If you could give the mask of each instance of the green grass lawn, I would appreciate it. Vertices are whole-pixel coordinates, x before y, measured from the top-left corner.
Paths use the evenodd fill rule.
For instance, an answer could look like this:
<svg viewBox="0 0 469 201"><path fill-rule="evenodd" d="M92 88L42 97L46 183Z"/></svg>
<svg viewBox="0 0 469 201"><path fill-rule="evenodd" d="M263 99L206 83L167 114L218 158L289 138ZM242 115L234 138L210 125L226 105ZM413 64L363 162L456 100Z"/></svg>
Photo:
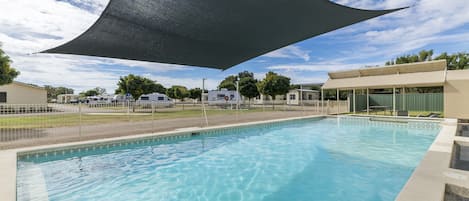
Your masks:
<svg viewBox="0 0 469 201"><path fill-rule="evenodd" d="M82 125L91 125L115 122L138 121L145 121L161 119L167 119L202 116L202 111L199 109L185 109L187 110L169 111L158 111L153 114L149 113L133 113L129 116L124 113L107 115L103 113L95 114L83 114L81 117L81 121ZM51 128L69 126L76 126L80 124L80 114L52 114L50 115L18 116L10 117L4 116L0 116L0 128ZM237 110L207 110L207 116L218 115L235 115ZM240 110L238 114L242 114L256 112L263 112L262 108L255 108L248 110ZM272 109L267 109L266 107L265 111L272 111Z"/></svg>

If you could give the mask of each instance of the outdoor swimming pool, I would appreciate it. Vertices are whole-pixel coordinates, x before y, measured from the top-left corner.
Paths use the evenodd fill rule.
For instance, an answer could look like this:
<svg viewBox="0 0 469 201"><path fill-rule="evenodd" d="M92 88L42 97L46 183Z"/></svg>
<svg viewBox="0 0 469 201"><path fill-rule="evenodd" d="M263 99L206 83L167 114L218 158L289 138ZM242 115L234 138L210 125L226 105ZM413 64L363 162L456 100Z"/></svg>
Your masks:
<svg viewBox="0 0 469 201"><path fill-rule="evenodd" d="M438 122L424 122L396 123L370 121L366 118L317 118L212 131L192 136L189 134L175 139L163 140L154 138L130 142L123 142L107 145L99 145L36 154L20 155L18 161L17 184L17 197L19 201L40 199L46 197L51 201L68 200L106 201L151 200L218 200L223 201L238 200L267 201L276 200L367 201L394 200L440 130Z"/></svg>

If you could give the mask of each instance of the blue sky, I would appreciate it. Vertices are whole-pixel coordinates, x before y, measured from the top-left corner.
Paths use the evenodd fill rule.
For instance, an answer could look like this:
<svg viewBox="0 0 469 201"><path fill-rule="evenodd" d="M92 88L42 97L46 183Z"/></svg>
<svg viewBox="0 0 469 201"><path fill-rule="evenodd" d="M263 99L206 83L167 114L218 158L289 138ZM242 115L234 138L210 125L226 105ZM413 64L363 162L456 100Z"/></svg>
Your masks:
<svg viewBox="0 0 469 201"><path fill-rule="evenodd" d="M369 9L387 9L412 6L408 9L370 20L344 28L288 46L238 65L225 71L193 67L82 56L46 54L30 54L65 43L85 31L97 19L109 0L0 0L2 7L2 15L0 15L0 40L3 44L3 48L11 57L14 62L13 66L21 71L18 81L42 85L65 86L73 88L78 92L98 86L105 88L112 93L119 77L132 73L142 75L157 81L168 87L172 85L184 85L188 87L201 87L201 78L207 78L207 88L215 88L224 77L245 70L253 71L259 80L270 70L291 77L293 83L311 83L322 82L327 79L327 72L331 71L379 65L399 55L415 53L423 49L434 49L435 53L448 52L469 51L469 5L466 0L334 0L334 2L356 8Z"/></svg>

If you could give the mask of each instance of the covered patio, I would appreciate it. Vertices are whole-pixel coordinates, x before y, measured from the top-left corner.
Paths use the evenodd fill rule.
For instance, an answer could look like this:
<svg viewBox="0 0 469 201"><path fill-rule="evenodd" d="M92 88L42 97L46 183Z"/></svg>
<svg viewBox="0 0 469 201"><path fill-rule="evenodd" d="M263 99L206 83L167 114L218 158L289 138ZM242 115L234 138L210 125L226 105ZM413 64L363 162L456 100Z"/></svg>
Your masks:
<svg viewBox="0 0 469 201"><path fill-rule="evenodd" d="M435 61L397 65L382 67L376 67L333 72L328 73L329 78L321 88L322 94L321 100L324 101L324 90L336 90L337 96L337 101L339 101L340 93L346 91L349 95L351 105L350 109L352 113L365 112L370 115L370 112L383 111L384 115L388 110L393 117L398 115L409 116L408 111L423 111L443 113L443 103L444 99L443 92L443 87L445 83L447 70L446 60L437 60Z"/></svg>

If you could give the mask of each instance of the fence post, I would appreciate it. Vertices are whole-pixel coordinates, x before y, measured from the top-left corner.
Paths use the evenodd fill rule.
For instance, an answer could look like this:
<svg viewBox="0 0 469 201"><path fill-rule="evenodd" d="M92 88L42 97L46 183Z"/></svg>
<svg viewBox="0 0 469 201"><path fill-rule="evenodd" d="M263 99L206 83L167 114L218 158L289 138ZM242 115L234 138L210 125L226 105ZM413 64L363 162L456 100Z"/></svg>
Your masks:
<svg viewBox="0 0 469 201"><path fill-rule="evenodd" d="M82 134L82 105L80 101L78 106L79 118L79 138L81 142Z"/></svg>
<svg viewBox="0 0 469 201"><path fill-rule="evenodd" d="M154 105L154 101L151 102L152 114L152 131L154 134L155 130L155 124L154 126L155 123L154 114L155 110L154 112L155 108Z"/></svg>

